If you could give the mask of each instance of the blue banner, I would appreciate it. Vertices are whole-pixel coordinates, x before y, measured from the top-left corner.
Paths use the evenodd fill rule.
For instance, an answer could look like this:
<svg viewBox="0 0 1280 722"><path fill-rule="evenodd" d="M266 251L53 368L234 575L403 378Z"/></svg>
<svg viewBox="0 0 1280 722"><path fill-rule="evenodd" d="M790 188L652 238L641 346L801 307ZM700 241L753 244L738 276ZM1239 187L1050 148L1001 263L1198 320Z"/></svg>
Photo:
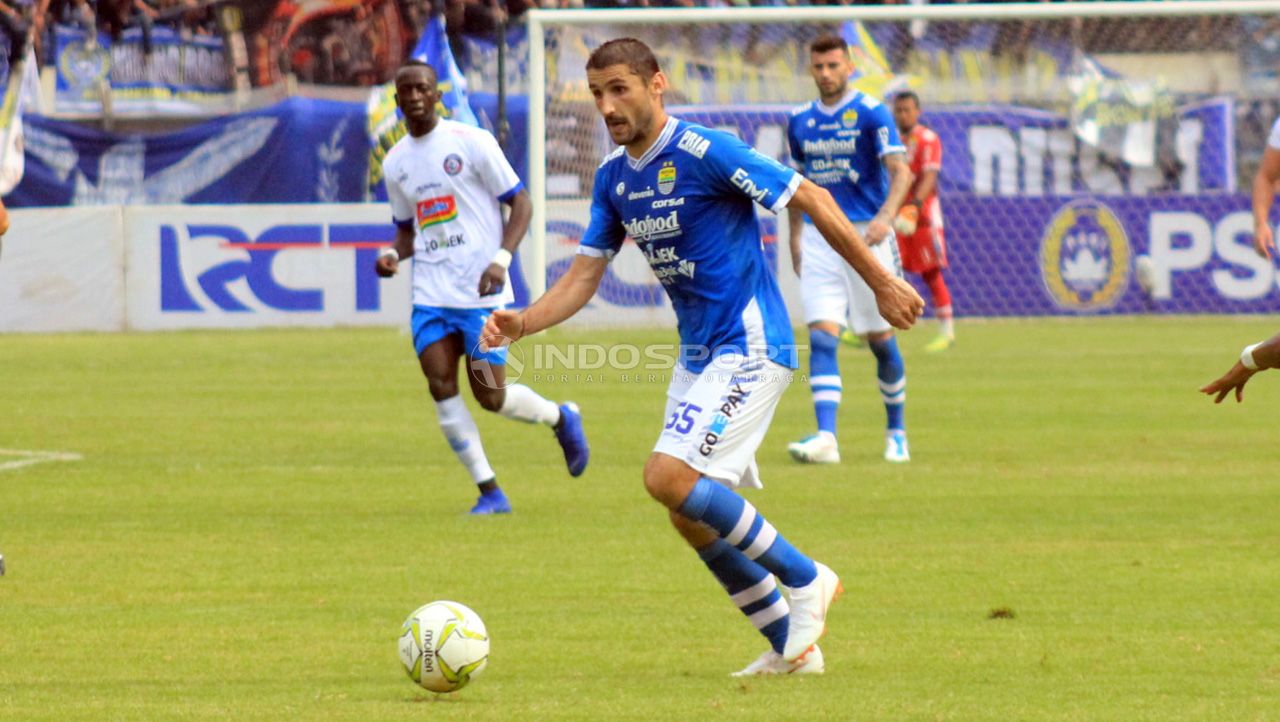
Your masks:
<svg viewBox="0 0 1280 722"><path fill-rule="evenodd" d="M368 153L364 104L294 98L262 110L213 120L171 134L142 136L114 134L34 115L25 116L25 176L5 202L14 207L115 204L361 202L364 198Z"/></svg>
<svg viewBox="0 0 1280 722"><path fill-rule="evenodd" d="M113 113L187 113L199 108L199 103L227 96L229 82L223 40L216 36L194 35L186 37L168 27L154 26L146 38L140 28L128 28L116 41L103 32L93 39L79 26L56 26L52 65L56 68L56 109L60 112L82 112L97 113L102 111L102 84L108 85L111 89Z"/></svg>
<svg viewBox="0 0 1280 722"><path fill-rule="evenodd" d="M943 194L940 199L945 220L949 262L948 281L958 313L977 316L1025 316L1078 314L1187 313L1274 313L1280 310L1280 289L1275 262L1258 256L1252 249L1252 220L1249 197L1234 194L1189 196L1109 197L982 198L964 194Z"/></svg>

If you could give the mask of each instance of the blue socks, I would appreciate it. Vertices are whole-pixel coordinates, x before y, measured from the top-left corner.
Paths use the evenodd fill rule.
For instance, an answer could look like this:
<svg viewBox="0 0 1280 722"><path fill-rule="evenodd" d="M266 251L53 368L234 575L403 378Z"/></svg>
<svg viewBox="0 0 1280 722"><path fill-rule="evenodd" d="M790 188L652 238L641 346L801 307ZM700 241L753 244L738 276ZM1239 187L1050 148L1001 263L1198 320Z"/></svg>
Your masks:
<svg viewBox="0 0 1280 722"><path fill-rule="evenodd" d="M685 517L706 524L718 533L722 540L741 551L746 559L754 561L789 587L803 587L816 579L817 571L814 562L799 552L762 517L751 504L734 492L704 477L699 479L678 510Z"/></svg>
<svg viewBox="0 0 1280 722"><path fill-rule="evenodd" d="M842 386L838 364L838 355L839 341L837 337L820 329L810 329L810 382L818 430L835 436L838 411L841 400Z"/></svg>
<svg viewBox="0 0 1280 722"><path fill-rule="evenodd" d="M886 410L888 430L905 430L904 411L906 392L906 382L905 365L898 348L896 337L891 336L887 340L868 343L877 361L877 374L882 399Z"/></svg>
<svg viewBox="0 0 1280 722"><path fill-rule="evenodd" d="M765 568L750 560L739 550L719 539L698 551L699 556L742 612L761 634L767 638L775 652L783 654L787 638L789 605L782 597L771 574Z"/></svg>

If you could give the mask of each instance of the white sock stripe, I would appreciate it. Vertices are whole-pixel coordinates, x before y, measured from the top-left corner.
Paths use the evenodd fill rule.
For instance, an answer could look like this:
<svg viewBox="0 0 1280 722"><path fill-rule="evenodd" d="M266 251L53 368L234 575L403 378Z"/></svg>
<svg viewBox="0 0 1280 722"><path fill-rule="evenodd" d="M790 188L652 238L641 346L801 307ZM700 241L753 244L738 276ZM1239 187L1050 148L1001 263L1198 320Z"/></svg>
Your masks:
<svg viewBox="0 0 1280 722"><path fill-rule="evenodd" d="M842 388L842 381L839 375L816 375L810 377L809 381L811 386L825 386L829 387Z"/></svg>
<svg viewBox="0 0 1280 722"><path fill-rule="evenodd" d="M891 394L902 391L905 387L907 380L905 374L897 382L889 382L879 381L879 387L882 393Z"/></svg>
<svg viewBox="0 0 1280 722"><path fill-rule="evenodd" d="M770 575L748 588L731 595L731 599L740 609L765 597L777 588L774 578Z"/></svg>
<svg viewBox="0 0 1280 722"><path fill-rule="evenodd" d="M901 404L905 402L906 396L906 392L904 391L897 394L890 395L888 394L882 394L882 399L885 404Z"/></svg>
<svg viewBox="0 0 1280 722"><path fill-rule="evenodd" d="M743 539L749 531L757 516L757 512L750 503L745 503L742 513L737 523L731 531L725 538L726 542L736 547Z"/></svg>
<svg viewBox="0 0 1280 722"><path fill-rule="evenodd" d="M776 539L777 535L776 529L769 523L765 521L756 537L748 547L743 552L744 556L752 560L756 559L768 550L773 544Z"/></svg>
<svg viewBox="0 0 1280 722"><path fill-rule="evenodd" d="M813 402L831 402L840 403L842 400L842 391L826 390L813 391Z"/></svg>
<svg viewBox="0 0 1280 722"><path fill-rule="evenodd" d="M747 617L757 629L761 629L789 614L789 608L785 599L779 598L776 602L763 609L756 612Z"/></svg>

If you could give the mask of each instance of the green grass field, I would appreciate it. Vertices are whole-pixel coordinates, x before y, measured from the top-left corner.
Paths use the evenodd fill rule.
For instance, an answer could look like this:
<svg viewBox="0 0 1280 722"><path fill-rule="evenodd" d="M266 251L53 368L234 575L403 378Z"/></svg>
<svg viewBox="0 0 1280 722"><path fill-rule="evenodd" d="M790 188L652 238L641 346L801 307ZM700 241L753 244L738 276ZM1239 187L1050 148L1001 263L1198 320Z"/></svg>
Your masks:
<svg viewBox="0 0 1280 722"><path fill-rule="evenodd" d="M962 322L960 345L940 357L920 351L932 329L906 334L912 462L899 468L882 462L882 418L870 354L843 348L842 466L801 469L784 449L812 426L807 386L796 382L786 395L759 458L766 488L748 496L789 539L842 574L848 593L831 611L824 677L739 680L727 677L765 647L644 492L639 472L661 426L664 385L598 371L578 382L531 382L544 395L580 402L593 443L593 463L581 479L568 479L550 432L474 411L516 513L506 518L469 518L474 491L440 434L406 336L390 329L0 337L0 449L71 452L84 458L0 470L0 546L9 570L0 580L0 718L7 720L1118 720L1280 720L1280 487L1275 410L1280 402L1280 372L1251 381L1245 404L1216 406L1195 390L1227 369L1242 346L1274 333L1275 319L1136 319ZM442 698L418 689L402 674L395 650L400 621L416 606L439 597L460 600L481 613L493 637L490 667L470 688ZM670 342L671 332L552 332L540 341Z"/></svg>

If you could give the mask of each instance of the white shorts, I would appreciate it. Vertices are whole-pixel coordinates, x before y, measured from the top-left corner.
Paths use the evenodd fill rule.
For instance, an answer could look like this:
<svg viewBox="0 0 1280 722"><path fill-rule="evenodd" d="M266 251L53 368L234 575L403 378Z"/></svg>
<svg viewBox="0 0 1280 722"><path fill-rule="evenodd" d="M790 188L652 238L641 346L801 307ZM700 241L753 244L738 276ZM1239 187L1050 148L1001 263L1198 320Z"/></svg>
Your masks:
<svg viewBox="0 0 1280 722"><path fill-rule="evenodd" d="M858 335L888 331L893 327L880 316L874 294L862 278L827 242L813 225L806 223L803 227L800 283L806 323L810 324L821 321L831 321L851 329ZM903 277L898 245L895 236L891 233L880 243L869 247L872 253L880 263L898 277ZM865 223L854 225L865 235Z"/></svg>
<svg viewBox="0 0 1280 722"><path fill-rule="evenodd" d="M668 389L664 428L653 451L680 459L705 476L732 488L742 487L762 488L754 455L763 440L780 398L795 374L792 370L763 359L747 359L740 356L724 356L697 374L676 366Z"/></svg>

